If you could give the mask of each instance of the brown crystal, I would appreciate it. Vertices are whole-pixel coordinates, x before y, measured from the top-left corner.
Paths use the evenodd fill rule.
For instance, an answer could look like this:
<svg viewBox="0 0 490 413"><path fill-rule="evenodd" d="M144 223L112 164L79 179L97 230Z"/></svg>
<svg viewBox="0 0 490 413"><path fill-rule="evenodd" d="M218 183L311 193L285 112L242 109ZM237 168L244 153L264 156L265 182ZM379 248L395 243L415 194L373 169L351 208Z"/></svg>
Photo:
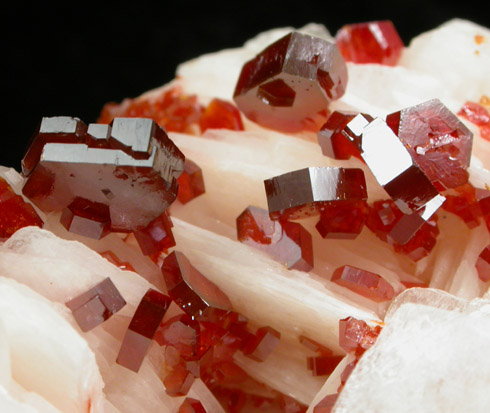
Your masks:
<svg viewBox="0 0 490 413"><path fill-rule="evenodd" d="M149 256L153 256L165 251L170 248L176 245L174 237L171 229L173 225L167 211L166 211L155 219L145 228L134 232L134 235L143 254Z"/></svg>
<svg viewBox="0 0 490 413"><path fill-rule="evenodd" d="M205 193L205 187L203 175L202 170L198 165L189 159L185 159L184 170L178 179L179 188L177 198L183 205L195 198Z"/></svg>
<svg viewBox="0 0 490 413"><path fill-rule="evenodd" d="M324 205L320 214L320 219L316 225L316 229L323 238L334 239L355 239L360 233L366 220L368 208L365 201L338 201L330 203Z"/></svg>
<svg viewBox="0 0 490 413"><path fill-rule="evenodd" d="M344 94L347 83L347 68L336 46L328 41L297 32L292 32L269 46L243 66L234 93L234 100L242 112L250 119L266 127L288 132L295 132L307 129L317 130L326 117L326 110L331 100L337 99Z"/></svg>
<svg viewBox="0 0 490 413"><path fill-rule="evenodd" d="M257 361L264 361L272 352L279 342L280 338L280 333L271 327L267 326L268 327L262 327L258 329L254 337L249 340L243 352L247 356Z"/></svg>
<svg viewBox="0 0 490 413"><path fill-rule="evenodd" d="M364 352L374 344L381 330L381 326L372 327L368 326L366 322L350 317L340 320L339 321L339 346L348 353L354 353L358 356L362 355Z"/></svg>
<svg viewBox="0 0 490 413"><path fill-rule="evenodd" d="M100 239L108 233L111 224L109 207L105 204L90 201L84 198L76 197L63 211L59 222L70 232L91 238Z"/></svg>
<svg viewBox="0 0 490 413"><path fill-rule="evenodd" d="M264 181L269 212L272 219L294 219L316 214L322 211L324 205L333 201L358 201L367 199L366 184L363 170L354 168L342 168L310 167L281 175Z"/></svg>
<svg viewBox="0 0 490 413"><path fill-rule="evenodd" d="M122 342L121 347L116 362L121 365L135 372L138 372L148 349L158 328L159 327L166 312L171 303L172 299L155 290L149 289L140 302L132 318Z"/></svg>
<svg viewBox="0 0 490 413"><path fill-rule="evenodd" d="M94 328L105 321L125 306L126 302L109 277L87 291L65 303L70 309L75 319L82 331L86 332Z"/></svg>
<svg viewBox="0 0 490 413"><path fill-rule="evenodd" d="M183 402L179 409L178 413L207 413L200 401L192 398L186 397Z"/></svg>
<svg viewBox="0 0 490 413"><path fill-rule="evenodd" d="M187 394L191 387L194 381L194 377L191 372L188 371L184 365L178 363L166 377L163 381L167 394L174 397L183 396Z"/></svg>
<svg viewBox="0 0 490 413"><path fill-rule="evenodd" d="M333 372L344 356L320 356L316 357L307 357L307 368L311 371L314 376L320 376L329 375Z"/></svg>

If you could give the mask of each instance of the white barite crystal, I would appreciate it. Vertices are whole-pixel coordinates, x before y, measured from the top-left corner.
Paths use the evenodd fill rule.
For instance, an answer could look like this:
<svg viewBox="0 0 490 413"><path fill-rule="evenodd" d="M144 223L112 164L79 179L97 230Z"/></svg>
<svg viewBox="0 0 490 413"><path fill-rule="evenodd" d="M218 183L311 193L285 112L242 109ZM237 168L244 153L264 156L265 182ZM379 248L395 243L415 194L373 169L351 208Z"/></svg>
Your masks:
<svg viewBox="0 0 490 413"><path fill-rule="evenodd" d="M490 404L490 358L487 353L490 340L490 301L479 299L467 302L437 291L419 289L406 293L408 297L401 296L393 304L394 309L389 311L385 320L386 324L375 345L366 352L349 378L333 411L337 413L346 412L352 413L369 411L384 412L487 412Z"/></svg>

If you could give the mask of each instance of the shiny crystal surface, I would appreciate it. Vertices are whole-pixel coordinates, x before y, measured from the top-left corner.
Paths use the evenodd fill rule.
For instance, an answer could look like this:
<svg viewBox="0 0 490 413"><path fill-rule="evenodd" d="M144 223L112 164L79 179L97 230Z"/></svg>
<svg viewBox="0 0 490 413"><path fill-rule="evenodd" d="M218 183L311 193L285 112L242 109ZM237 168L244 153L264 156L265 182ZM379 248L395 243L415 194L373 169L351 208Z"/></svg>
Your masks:
<svg viewBox="0 0 490 413"><path fill-rule="evenodd" d="M470 163L472 144L472 133L458 118L437 99L435 99L402 110L388 115L386 119L387 123L407 149L413 159L437 188L444 189L454 188L465 184L468 179L467 169Z"/></svg>
<svg viewBox="0 0 490 413"><path fill-rule="evenodd" d="M264 181L269 212L272 219L294 219L317 214L322 211L322 207L328 202L337 201L357 201L367 199L366 184L363 170L354 168L342 168L310 167L281 175Z"/></svg>
<svg viewBox="0 0 490 413"><path fill-rule="evenodd" d="M253 359L257 361L264 361L272 352L279 342L280 338L280 333L271 327L267 326L268 327L262 327L258 329L254 337L249 340L246 346L243 351L244 354Z"/></svg>
<svg viewBox="0 0 490 413"><path fill-rule="evenodd" d="M205 185L202 170L197 164L189 159L185 159L184 170L178 179L179 187L177 197L178 201L185 204L202 194L205 193Z"/></svg>
<svg viewBox="0 0 490 413"><path fill-rule="evenodd" d="M401 55L404 45L396 29L391 21L375 21L371 22L345 25L336 33L335 40L337 45L342 55L346 61L362 64L367 63L374 63L392 66L396 65Z"/></svg>
<svg viewBox="0 0 490 413"><path fill-rule="evenodd" d="M178 413L207 413L200 401L192 398L186 397L183 402L179 409Z"/></svg>
<svg viewBox="0 0 490 413"><path fill-rule="evenodd" d="M135 272L135 270L131 263L127 262L128 261L123 261L116 256L113 252L108 250L109 251L104 251L100 253L100 255L116 266L122 270L132 271Z"/></svg>
<svg viewBox="0 0 490 413"><path fill-rule="evenodd" d="M32 171L24 185L23 192L32 202L45 212L60 211L70 205L77 196L92 202L108 205L110 212L110 230L124 232L145 228L151 221L160 216L177 196L177 178L183 170L184 156L167 136L164 130L149 119L134 118L136 119L115 119L112 125L111 134L106 147L88 147L89 139L84 134L85 143L46 143L43 147L38 164Z"/></svg>
<svg viewBox="0 0 490 413"><path fill-rule="evenodd" d="M360 233L366 220L368 208L365 201L339 201L328 203L323 206L320 215L320 219L316 225L316 229L323 238L332 239L355 239Z"/></svg>
<svg viewBox="0 0 490 413"><path fill-rule="evenodd" d="M243 66L234 93L234 100L238 107L249 119L266 127L287 132L297 132L305 129L316 130L325 120L327 107L332 100L340 98L344 94L347 83L347 69L343 58L335 45L325 40L297 32L292 32L269 46Z"/></svg>
<svg viewBox="0 0 490 413"><path fill-rule="evenodd" d="M214 98L206 107L199 120L199 125L201 129L201 133L203 133L208 129L222 129L235 130L239 131L244 129L239 110L231 103L221 99Z"/></svg>
<svg viewBox="0 0 490 413"><path fill-rule="evenodd" d="M330 375L334 370L343 358L345 356L320 356L316 357L307 357L307 368L311 371L314 376L321 376Z"/></svg>
<svg viewBox="0 0 490 413"><path fill-rule="evenodd" d="M122 342L116 362L117 363L135 372L139 370L149 347L158 328L159 327L166 312L171 303L172 299L155 290L149 289L140 302L132 318Z"/></svg>
<svg viewBox="0 0 490 413"><path fill-rule="evenodd" d="M164 280L170 297L189 315L194 318L201 316L210 308L215 308L225 310L231 310L231 304L228 298L215 284L210 281L194 267L182 252L174 251L166 257L161 268Z"/></svg>
<svg viewBox="0 0 490 413"><path fill-rule="evenodd" d="M59 222L70 232L85 236L90 238L99 239L108 234L111 220L110 219L110 211L107 205L102 203L92 202L84 198L76 197L63 211Z"/></svg>
<svg viewBox="0 0 490 413"><path fill-rule="evenodd" d="M239 241L243 243L266 252L279 262L284 263L288 269L295 269L305 271L310 271L313 267L313 250L311 234L300 224L286 221L275 221L270 219L268 211L257 207L250 206L236 219L237 229L237 237Z"/></svg>
<svg viewBox="0 0 490 413"><path fill-rule="evenodd" d="M0 242L8 238L15 233L18 229L29 226L43 227L43 222L31 204L25 202L21 196L16 194L8 183L2 178L0 178Z"/></svg>
<svg viewBox="0 0 490 413"><path fill-rule="evenodd" d="M377 326L373 328L367 325L366 321L359 320L352 317L348 317L339 321L339 345L348 353L355 353L357 357L361 355L374 344L378 336L381 331L381 327Z"/></svg>
<svg viewBox="0 0 490 413"><path fill-rule="evenodd" d="M109 277L87 291L72 299L65 304L71 310L73 315L81 330L85 332L91 330L105 321L125 306L126 302Z"/></svg>
<svg viewBox="0 0 490 413"><path fill-rule="evenodd" d="M478 257L475 265L479 276L480 280L484 282L490 281L490 245L487 245L481 252Z"/></svg>
<svg viewBox="0 0 490 413"><path fill-rule="evenodd" d="M352 156L362 159L360 154L361 136L357 134L347 126L358 114L338 111L334 111L328 118L326 123L322 126L318 133L318 141L321 147L323 154L332 158L342 160L348 160ZM362 114L363 118L369 121L374 120L371 116L366 114Z"/></svg>
<svg viewBox="0 0 490 413"><path fill-rule="evenodd" d="M381 302L391 300L394 296L394 289L390 284L379 275L362 269L346 265L336 269L332 276L331 281L348 288L358 294L377 302Z"/></svg>
<svg viewBox="0 0 490 413"><path fill-rule="evenodd" d="M157 255L176 245L171 229L173 225L170 217L166 211L147 225L146 228L133 232L135 237L141 250L144 255L153 256Z"/></svg>

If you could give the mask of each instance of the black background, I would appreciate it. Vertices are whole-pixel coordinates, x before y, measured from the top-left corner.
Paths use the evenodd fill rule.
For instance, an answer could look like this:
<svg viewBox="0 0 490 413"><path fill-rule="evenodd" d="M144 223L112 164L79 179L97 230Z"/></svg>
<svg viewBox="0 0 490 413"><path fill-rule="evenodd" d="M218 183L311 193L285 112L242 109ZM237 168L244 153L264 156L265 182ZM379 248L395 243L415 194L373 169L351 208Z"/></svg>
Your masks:
<svg viewBox="0 0 490 413"><path fill-rule="evenodd" d="M18 168L26 145L42 116L70 115L79 117L87 123L95 121L104 103L138 95L147 90L172 80L177 64L204 53L242 45L245 41L259 32L275 27L290 25L297 28L311 21L325 24L332 34L344 24L364 21L392 19L406 45L417 34L431 29L454 17L466 18L490 28L490 18L487 10L474 2L421 1L417 0L402 2L391 1L341 2L324 1L320 2L299 1L293 2L259 1L230 1L226 3L188 1L177 3L161 1L158 6L135 3L124 6L105 3L94 7L81 3L55 7L46 3L27 6L21 3L8 6L3 15L4 64L7 73L2 77L3 100L7 107L1 134L0 164Z"/></svg>

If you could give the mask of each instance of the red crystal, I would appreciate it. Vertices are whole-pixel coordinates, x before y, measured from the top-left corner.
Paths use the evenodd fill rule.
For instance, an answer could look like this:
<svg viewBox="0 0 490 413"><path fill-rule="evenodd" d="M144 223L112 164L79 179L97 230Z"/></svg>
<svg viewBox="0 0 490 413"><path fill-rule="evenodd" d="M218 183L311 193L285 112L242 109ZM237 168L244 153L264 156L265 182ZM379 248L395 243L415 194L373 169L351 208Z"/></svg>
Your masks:
<svg viewBox="0 0 490 413"><path fill-rule="evenodd" d="M311 234L300 224L284 221L275 221L271 220L267 211L256 207L250 206L236 219L237 227L237 237L239 241L243 243L266 252L279 262L284 263L288 269L295 269L305 271L310 271L313 267L313 250Z"/></svg>
<svg viewBox="0 0 490 413"><path fill-rule="evenodd" d="M201 168L199 166L189 159L185 159L184 170L182 174L178 179L179 188L177 198L183 205L195 198L204 193L205 193L205 187L203 175Z"/></svg>
<svg viewBox="0 0 490 413"><path fill-rule="evenodd" d="M98 120L99 123L110 123L115 117L140 117L152 119L167 131L187 133L193 132L192 127L198 123L203 109L199 103L195 95L184 95L179 87L164 90L160 94L147 97L135 99L125 99L121 104L111 103L106 104L103 109Z"/></svg>
<svg viewBox="0 0 490 413"><path fill-rule="evenodd" d="M100 253L100 255L116 266L122 270L133 271L131 272L136 272L134 268L130 263L125 261L121 261L112 251L105 251Z"/></svg>
<svg viewBox="0 0 490 413"><path fill-rule="evenodd" d="M347 68L336 46L322 39L297 32L292 32L269 46L243 66L234 93L234 99L238 107L249 119L266 127L288 132L296 132L306 129L316 130L325 119L327 107L331 100L338 99L344 94L347 83Z"/></svg>
<svg viewBox="0 0 490 413"><path fill-rule="evenodd" d="M340 168L310 167L281 175L264 181L270 217L274 219L294 219L316 214L322 211L325 204L329 205L333 201L357 201L367 199L366 184L363 170L354 168Z"/></svg>
<svg viewBox="0 0 490 413"><path fill-rule="evenodd" d="M467 169L470 163L472 144L472 133L461 121L438 100L434 99L430 101L387 115L386 122L405 146L413 159L436 187L449 189L464 185L468 179Z"/></svg>
<svg viewBox="0 0 490 413"><path fill-rule="evenodd" d="M213 283L197 270L181 252L174 251L166 257L161 268L165 283L170 297L189 315L194 318L202 316L206 310L213 307L224 310L231 310L231 304L227 296Z"/></svg>
<svg viewBox="0 0 490 413"><path fill-rule="evenodd" d="M177 196L177 178L184 168L184 157L162 129L149 119L125 119L115 119L112 125L110 138L107 143L110 147L88 147L86 143L48 143L43 146L41 159L25 183L23 193L45 212L60 211L67 207L77 197L109 206L112 231L126 232L141 229L163 213Z"/></svg>
<svg viewBox="0 0 490 413"><path fill-rule="evenodd" d="M355 239L360 233L366 220L368 208L365 201L338 201L324 205L320 214L320 219L315 226L322 238L335 239Z"/></svg>
<svg viewBox="0 0 490 413"><path fill-rule="evenodd" d="M59 222L70 232L78 234L90 238L99 239L107 235L111 223L109 207L104 204L96 202L92 202L84 198L76 197L63 211Z"/></svg>
<svg viewBox="0 0 490 413"><path fill-rule="evenodd" d="M254 337L249 340L243 352L247 356L257 361L264 361L272 352L279 342L280 338L280 333L271 327L267 326L268 327L262 327L258 329Z"/></svg>
<svg viewBox="0 0 490 413"><path fill-rule="evenodd" d="M144 229L135 231L134 235L143 254L149 256L153 256L165 251L170 248L176 245L171 229L173 225L167 211L155 219Z"/></svg>
<svg viewBox="0 0 490 413"><path fill-rule="evenodd" d="M66 303L67 307L72 311L73 315L81 330L85 332L91 330L108 319L127 304L109 277L107 278L82 294L72 299Z"/></svg>
<svg viewBox="0 0 490 413"><path fill-rule="evenodd" d="M208 129L222 129L235 130L239 131L244 129L239 110L232 104L222 99L214 98L208 105L202 114L199 123L201 129L201 133L203 133Z"/></svg>
<svg viewBox="0 0 490 413"><path fill-rule="evenodd" d="M480 280L484 282L490 281L490 245L489 245L483 249L478 257L476 264L475 264Z"/></svg>
<svg viewBox="0 0 490 413"><path fill-rule="evenodd" d="M332 276L331 281L347 288L358 294L377 302L381 302L391 300L394 296L394 289L390 284L379 275L365 270L345 265L336 269Z"/></svg>
<svg viewBox="0 0 490 413"><path fill-rule="evenodd" d="M307 357L307 366L308 370L311 370L314 376L320 376L329 375L333 372L344 356L322 356L318 357Z"/></svg>
<svg viewBox="0 0 490 413"><path fill-rule="evenodd" d="M332 350L309 338L302 335L300 335L299 338L300 343L311 350L323 356L332 356L333 354Z"/></svg>
<svg viewBox="0 0 490 413"><path fill-rule="evenodd" d="M375 21L371 22L345 25L338 31L335 37L336 44L345 60L359 64L370 63L382 64L392 66L396 65L401 55L404 45L396 29L391 21Z"/></svg>
<svg viewBox="0 0 490 413"><path fill-rule="evenodd" d="M22 197L16 194L8 183L4 179L0 177L0 242L8 238L19 229L28 226L36 226L41 227L43 226L43 222L31 204L26 203Z"/></svg>
<svg viewBox="0 0 490 413"><path fill-rule="evenodd" d="M381 330L381 326L377 326L373 328L367 325L364 321L355 319L352 316L345 319L339 320L339 346L348 353L354 352L358 356L362 355L364 352L374 344Z"/></svg>
<svg viewBox="0 0 490 413"><path fill-rule="evenodd" d="M200 340L200 330L199 323L187 315L182 315L173 317L163 323L160 327L155 336L155 341L162 346L163 345L172 346L177 349L181 357L185 360L191 360L199 358L202 354L199 354Z"/></svg>
<svg viewBox="0 0 490 413"><path fill-rule="evenodd" d="M153 289L149 289L140 302L134 314L124 337L116 362L121 365L135 372L138 372L145 355L162 320L171 302L170 298Z"/></svg>
<svg viewBox="0 0 490 413"><path fill-rule="evenodd" d="M476 228L480 223L479 218L482 214L476 198L476 193L475 188L470 184L468 183L455 189L455 193L446 195L446 200L442 207L446 211L453 213L461 218L466 223L469 228Z"/></svg>
<svg viewBox="0 0 490 413"><path fill-rule="evenodd" d="M466 102L462 109L457 114L468 120L478 126L479 126L480 132L481 137L487 140L490 140L490 114L486 108L482 105L478 103L472 102Z"/></svg>
<svg viewBox="0 0 490 413"><path fill-rule="evenodd" d="M348 125L358 114L335 111L329 117L326 122L321 128L318 133L318 141L322 149L322 153L326 156L336 159L343 160L348 160L352 156L362 159L360 152L360 136L355 135L355 133L348 128ZM370 122L374 119L370 115L362 114L362 116Z"/></svg>
<svg viewBox="0 0 490 413"><path fill-rule="evenodd" d="M280 394L279 398L279 402L281 409L282 412L287 413L306 413L307 409L307 407L303 405L294 399L290 397L283 394Z"/></svg>
<svg viewBox="0 0 490 413"><path fill-rule="evenodd" d="M179 409L178 413L207 413L200 401L192 398L186 397Z"/></svg>
<svg viewBox="0 0 490 413"><path fill-rule="evenodd" d="M188 371L184 365L178 363L166 377L163 381L167 394L174 397L183 396L187 394L191 387L194 381L194 377L191 372Z"/></svg>
<svg viewBox="0 0 490 413"><path fill-rule="evenodd" d="M339 395L340 394L336 393L334 394L330 394L325 397L314 407L313 412L314 413L331 413L332 410L336 402Z"/></svg>

